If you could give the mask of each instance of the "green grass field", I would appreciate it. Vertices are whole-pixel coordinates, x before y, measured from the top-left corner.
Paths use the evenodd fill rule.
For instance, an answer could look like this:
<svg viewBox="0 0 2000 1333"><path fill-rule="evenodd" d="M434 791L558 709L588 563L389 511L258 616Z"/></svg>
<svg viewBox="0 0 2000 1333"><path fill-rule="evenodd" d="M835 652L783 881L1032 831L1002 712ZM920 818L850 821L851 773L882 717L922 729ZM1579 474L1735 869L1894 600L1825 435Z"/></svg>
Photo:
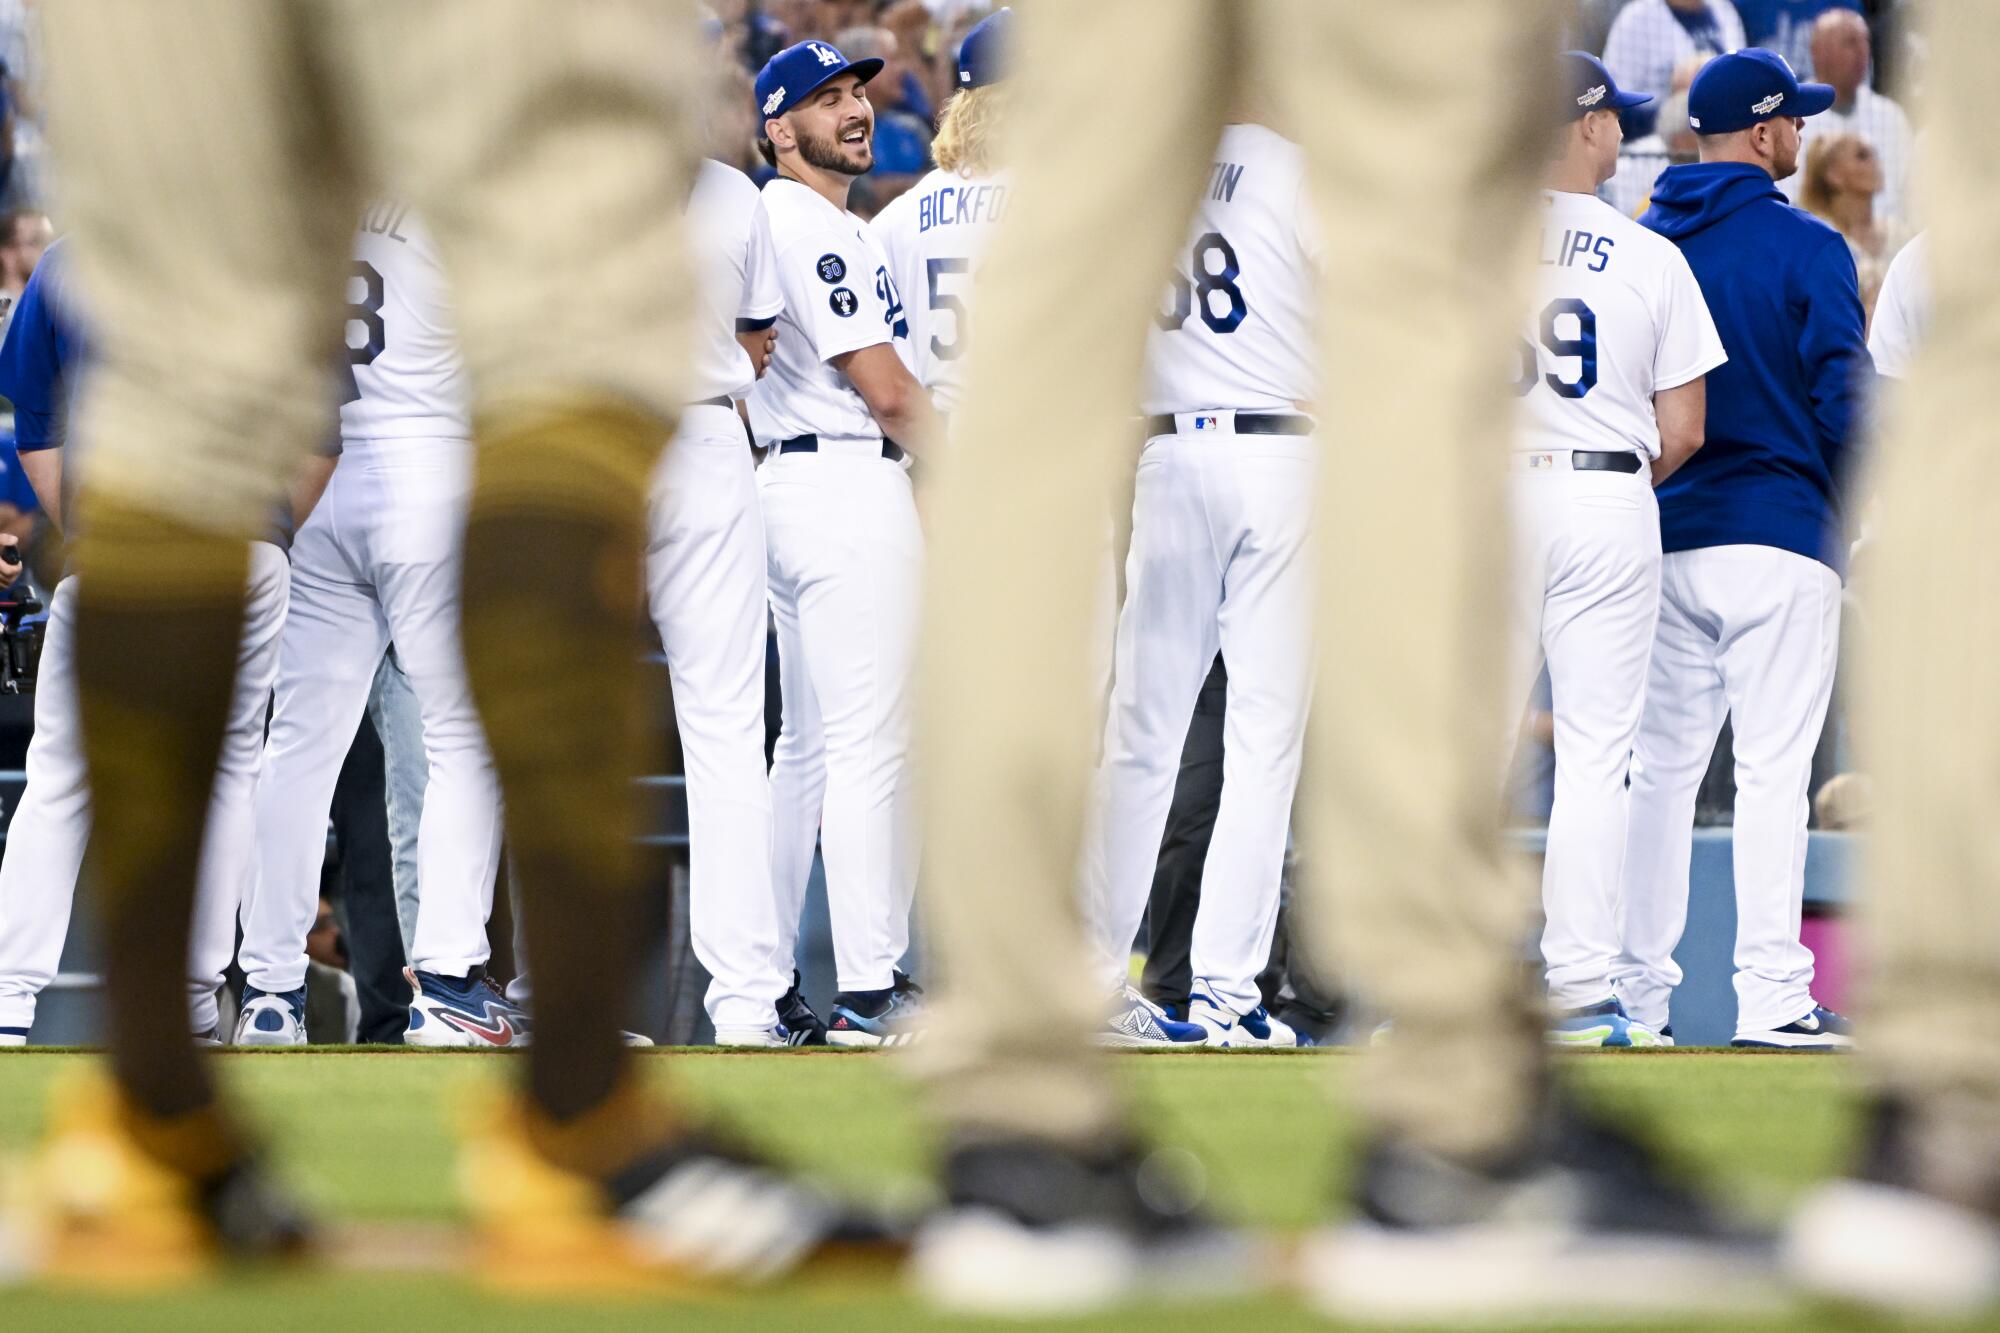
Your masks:
<svg viewBox="0 0 2000 1333"><path fill-rule="evenodd" d="M303 1273L236 1279L143 1299L47 1287L0 1293L0 1329L7 1333L185 1329L224 1333L283 1327L674 1330L948 1328L886 1283L851 1279L802 1282L753 1295L683 1303L567 1304L510 1302L485 1294L435 1261L453 1245L452 1108L472 1084L512 1073L507 1056L303 1052L227 1054L220 1059L229 1086L248 1100L284 1168L333 1223L359 1226L385 1243L379 1271ZM1801 1188L1835 1168L1848 1146L1852 1120L1848 1063L1825 1059L1674 1052L1565 1057L1574 1084L1600 1106L1646 1123L1683 1163L1752 1214L1775 1219ZM1339 1055L1137 1056L1120 1060L1139 1107L1161 1137L1188 1148L1208 1170L1215 1207L1227 1217L1279 1234L1294 1233L1320 1222L1339 1193L1349 1123L1337 1100L1355 1059ZM922 1187L929 1140L914 1094L893 1060L871 1056L797 1052L648 1057L646 1067L778 1154L846 1192ZM1136 1310L1090 1328L1272 1330L1325 1327L1281 1294L1206 1309ZM19 1153L35 1141L46 1086L82 1055L0 1052L0 1153ZM1744 1328L1872 1326L1828 1311L1813 1311ZM405 1236L411 1263L398 1271L396 1238Z"/></svg>

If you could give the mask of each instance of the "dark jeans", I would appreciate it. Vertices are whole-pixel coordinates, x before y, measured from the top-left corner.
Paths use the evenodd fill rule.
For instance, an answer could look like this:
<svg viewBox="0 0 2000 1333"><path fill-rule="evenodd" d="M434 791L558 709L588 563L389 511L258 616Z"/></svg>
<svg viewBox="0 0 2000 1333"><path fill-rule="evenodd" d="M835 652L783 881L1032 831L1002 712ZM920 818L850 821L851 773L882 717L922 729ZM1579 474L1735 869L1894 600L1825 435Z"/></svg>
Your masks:
<svg viewBox="0 0 2000 1333"><path fill-rule="evenodd" d="M1184 1006L1192 986L1191 937L1200 901L1201 882L1222 791L1227 678L1223 660L1218 656L1197 700L1186 739L1150 895L1147 920L1148 946L1140 990L1161 1005ZM1270 962L1257 980L1265 1003L1287 1022L1319 1039L1339 1021L1340 1001L1299 957L1288 903L1281 910Z"/></svg>
<svg viewBox="0 0 2000 1333"><path fill-rule="evenodd" d="M384 751L372 723L364 714L339 776L331 807L336 850L323 881L343 937L360 1004L359 1042L400 1044L406 1026L410 989L401 974L406 962L397 915L387 818Z"/></svg>

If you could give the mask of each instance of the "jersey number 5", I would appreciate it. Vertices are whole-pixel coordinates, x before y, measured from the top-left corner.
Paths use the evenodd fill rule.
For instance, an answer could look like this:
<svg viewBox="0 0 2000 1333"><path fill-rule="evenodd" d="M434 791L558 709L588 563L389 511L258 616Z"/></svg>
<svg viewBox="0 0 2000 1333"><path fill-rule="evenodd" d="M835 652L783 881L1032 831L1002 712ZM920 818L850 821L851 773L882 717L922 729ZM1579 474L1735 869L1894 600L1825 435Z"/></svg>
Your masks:
<svg viewBox="0 0 2000 1333"><path fill-rule="evenodd" d="M1196 310L1205 326L1217 334L1232 334L1249 315L1247 302L1237 282L1241 272L1236 251L1219 231L1211 231L1196 239L1191 254L1192 282L1176 272L1171 281L1168 305L1155 317L1159 327L1169 331L1179 329ZM1222 308L1218 311L1215 298L1224 297Z"/></svg>
<svg viewBox="0 0 2000 1333"><path fill-rule="evenodd" d="M962 258L932 258L927 260L928 303L932 311L949 310L953 316L952 339L948 342L942 340L934 333L930 339L930 353L940 361L954 360L963 355L967 332L965 327L966 307L961 296L943 290L944 281L948 276L965 274L969 268L969 260Z"/></svg>
<svg viewBox="0 0 2000 1333"><path fill-rule="evenodd" d="M1520 373L1514 385L1517 396L1526 396L1540 383L1544 383L1559 396L1575 400L1585 397L1598 381L1596 316L1586 302L1573 298L1556 298L1543 307L1539 320L1540 344L1557 359L1576 359L1578 366L1575 379L1564 379L1557 373L1541 374L1535 346L1524 338L1518 342ZM1572 316L1576 322L1576 337L1569 338L1559 336L1557 320Z"/></svg>
<svg viewBox="0 0 2000 1333"><path fill-rule="evenodd" d="M368 366L386 349L386 327L381 313L386 297L384 281L379 271L366 261L354 261L349 282L358 281L364 286L363 300L348 304L348 354L351 365ZM355 347L353 326L356 322L362 325L365 342L363 346Z"/></svg>

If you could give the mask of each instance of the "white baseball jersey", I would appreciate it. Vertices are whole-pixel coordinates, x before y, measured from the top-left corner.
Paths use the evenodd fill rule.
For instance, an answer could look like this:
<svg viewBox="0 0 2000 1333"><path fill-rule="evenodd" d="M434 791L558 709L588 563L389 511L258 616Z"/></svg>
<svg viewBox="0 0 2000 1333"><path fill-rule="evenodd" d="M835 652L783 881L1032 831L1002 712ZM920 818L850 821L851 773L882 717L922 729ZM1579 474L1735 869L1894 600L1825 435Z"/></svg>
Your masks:
<svg viewBox="0 0 2000 1333"><path fill-rule="evenodd" d="M1535 303L1519 349L1516 388L1523 398L1524 421L1516 446L1527 451L1560 448L1602 451L1632 450L1656 459L1661 448L1652 395L1691 382L1728 359L1695 277L1678 248L1590 194L1546 191Z"/></svg>
<svg viewBox="0 0 2000 1333"><path fill-rule="evenodd" d="M1322 262L1316 221L1307 199L1303 157L1299 147L1262 125L1237 124L1224 127L1195 218L1188 249L1176 272L1149 339L1144 410L1150 414L1209 410L1290 411L1314 398L1317 294L1313 277Z"/></svg>
<svg viewBox="0 0 2000 1333"><path fill-rule="evenodd" d="M360 224L349 279L346 342L360 397L341 406L341 435L348 440L416 438L470 439L469 387L450 310L448 290L435 243L407 204L385 199L370 205Z"/></svg>
<svg viewBox="0 0 2000 1333"><path fill-rule="evenodd" d="M1898 378L1907 377L1917 349L1930 325L1931 297L1928 270L1928 233L1911 240L1894 258L1884 278L1870 324L1867 345L1879 374Z"/></svg>
<svg viewBox="0 0 2000 1333"><path fill-rule="evenodd" d="M762 192L784 307L772 365L751 396L753 426L760 439L773 440L809 433L836 440L879 439L883 434L862 397L831 361L835 356L909 336L900 291L862 220L798 182L782 178L769 183Z"/></svg>
<svg viewBox="0 0 2000 1333"><path fill-rule="evenodd" d="M760 191L743 172L708 158L698 168L688 207L693 258L697 273L698 301L689 398L696 403L721 396L746 397L756 379L755 366L735 335L738 319L758 321L774 318L784 307L774 271L768 222L760 206Z"/></svg>
<svg viewBox="0 0 2000 1333"><path fill-rule="evenodd" d="M935 169L882 210L870 225L872 234L887 259L891 277L908 299L909 340L901 349L913 376L932 392L938 408L954 410L963 391L963 359L969 339L967 300L972 274L983 255L995 225L1004 214L1010 193L1005 174L989 178L968 177Z"/></svg>

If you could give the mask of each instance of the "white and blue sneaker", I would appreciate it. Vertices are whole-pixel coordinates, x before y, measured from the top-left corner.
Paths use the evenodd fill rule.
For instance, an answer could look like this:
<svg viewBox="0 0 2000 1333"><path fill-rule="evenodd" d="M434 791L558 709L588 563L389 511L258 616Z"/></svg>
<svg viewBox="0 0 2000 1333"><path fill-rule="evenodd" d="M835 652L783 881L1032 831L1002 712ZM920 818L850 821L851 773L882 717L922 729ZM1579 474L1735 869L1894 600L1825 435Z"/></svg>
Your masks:
<svg viewBox="0 0 2000 1333"><path fill-rule="evenodd" d="M239 1046L302 1046L307 1044L304 1018L306 991L304 987L285 993L271 993L246 985L242 1004L232 1038L232 1044Z"/></svg>
<svg viewBox="0 0 2000 1333"><path fill-rule="evenodd" d="M1179 1049L1196 1049L1206 1044L1207 1031L1198 1024L1176 1021L1160 1006L1149 1000L1128 982L1121 984L1111 997L1111 1012L1095 1039L1098 1045L1112 1048Z"/></svg>
<svg viewBox="0 0 2000 1333"><path fill-rule="evenodd" d="M530 1043L532 1023L528 1010L506 998L487 978L483 968L474 969L465 979L405 968L404 974L413 991L404 1043L415 1047L494 1049L526 1046Z"/></svg>
<svg viewBox="0 0 2000 1333"><path fill-rule="evenodd" d="M1195 979L1190 996L1188 1016L1191 1022L1204 1030L1204 1045L1232 1049L1260 1048L1293 1048L1312 1045L1311 1039L1302 1039L1295 1030L1273 1016L1261 1004L1246 1014L1239 1014L1217 997L1206 979Z"/></svg>
<svg viewBox="0 0 2000 1333"><path fill-rule="evenodd" d="M1596 1005L1561 1012L1546 1034L1548 1042L1561 1047L1590 1048L1604 1047L1613 1048L1656 1047L1671 1045L1671 1038L1663 1039L1659 1031L1631 1017L1615 997Z"/></svg>
<svg viewBox="0 0 2000 1333"><path fill-rule="evenodd" d="M724 1025L715 1027L714 1046L730 1048L786 1048L799 1043L781 1021L765 1027Z"/></svg>
<svg viewBox="0 0 2000 1333"><path fill-rule="evenodd" d="M1810 1012L1794 1022L1775 1028L1738 1031L1731 1043L1732 1047L1827 1052L1849 1051L1854 1047L1849 1020L1833 1011L1816 1005Z"/></svg>
<svg viewBox="0 0 2000 1333"><path fill-rule="evenodd" d="M826 1038L829 1045L852 1047L901 1046L920 1040L926 1024L921 988L904 973L896 971L893 986L885 991L841 992L830 1009Z"/></svg>

